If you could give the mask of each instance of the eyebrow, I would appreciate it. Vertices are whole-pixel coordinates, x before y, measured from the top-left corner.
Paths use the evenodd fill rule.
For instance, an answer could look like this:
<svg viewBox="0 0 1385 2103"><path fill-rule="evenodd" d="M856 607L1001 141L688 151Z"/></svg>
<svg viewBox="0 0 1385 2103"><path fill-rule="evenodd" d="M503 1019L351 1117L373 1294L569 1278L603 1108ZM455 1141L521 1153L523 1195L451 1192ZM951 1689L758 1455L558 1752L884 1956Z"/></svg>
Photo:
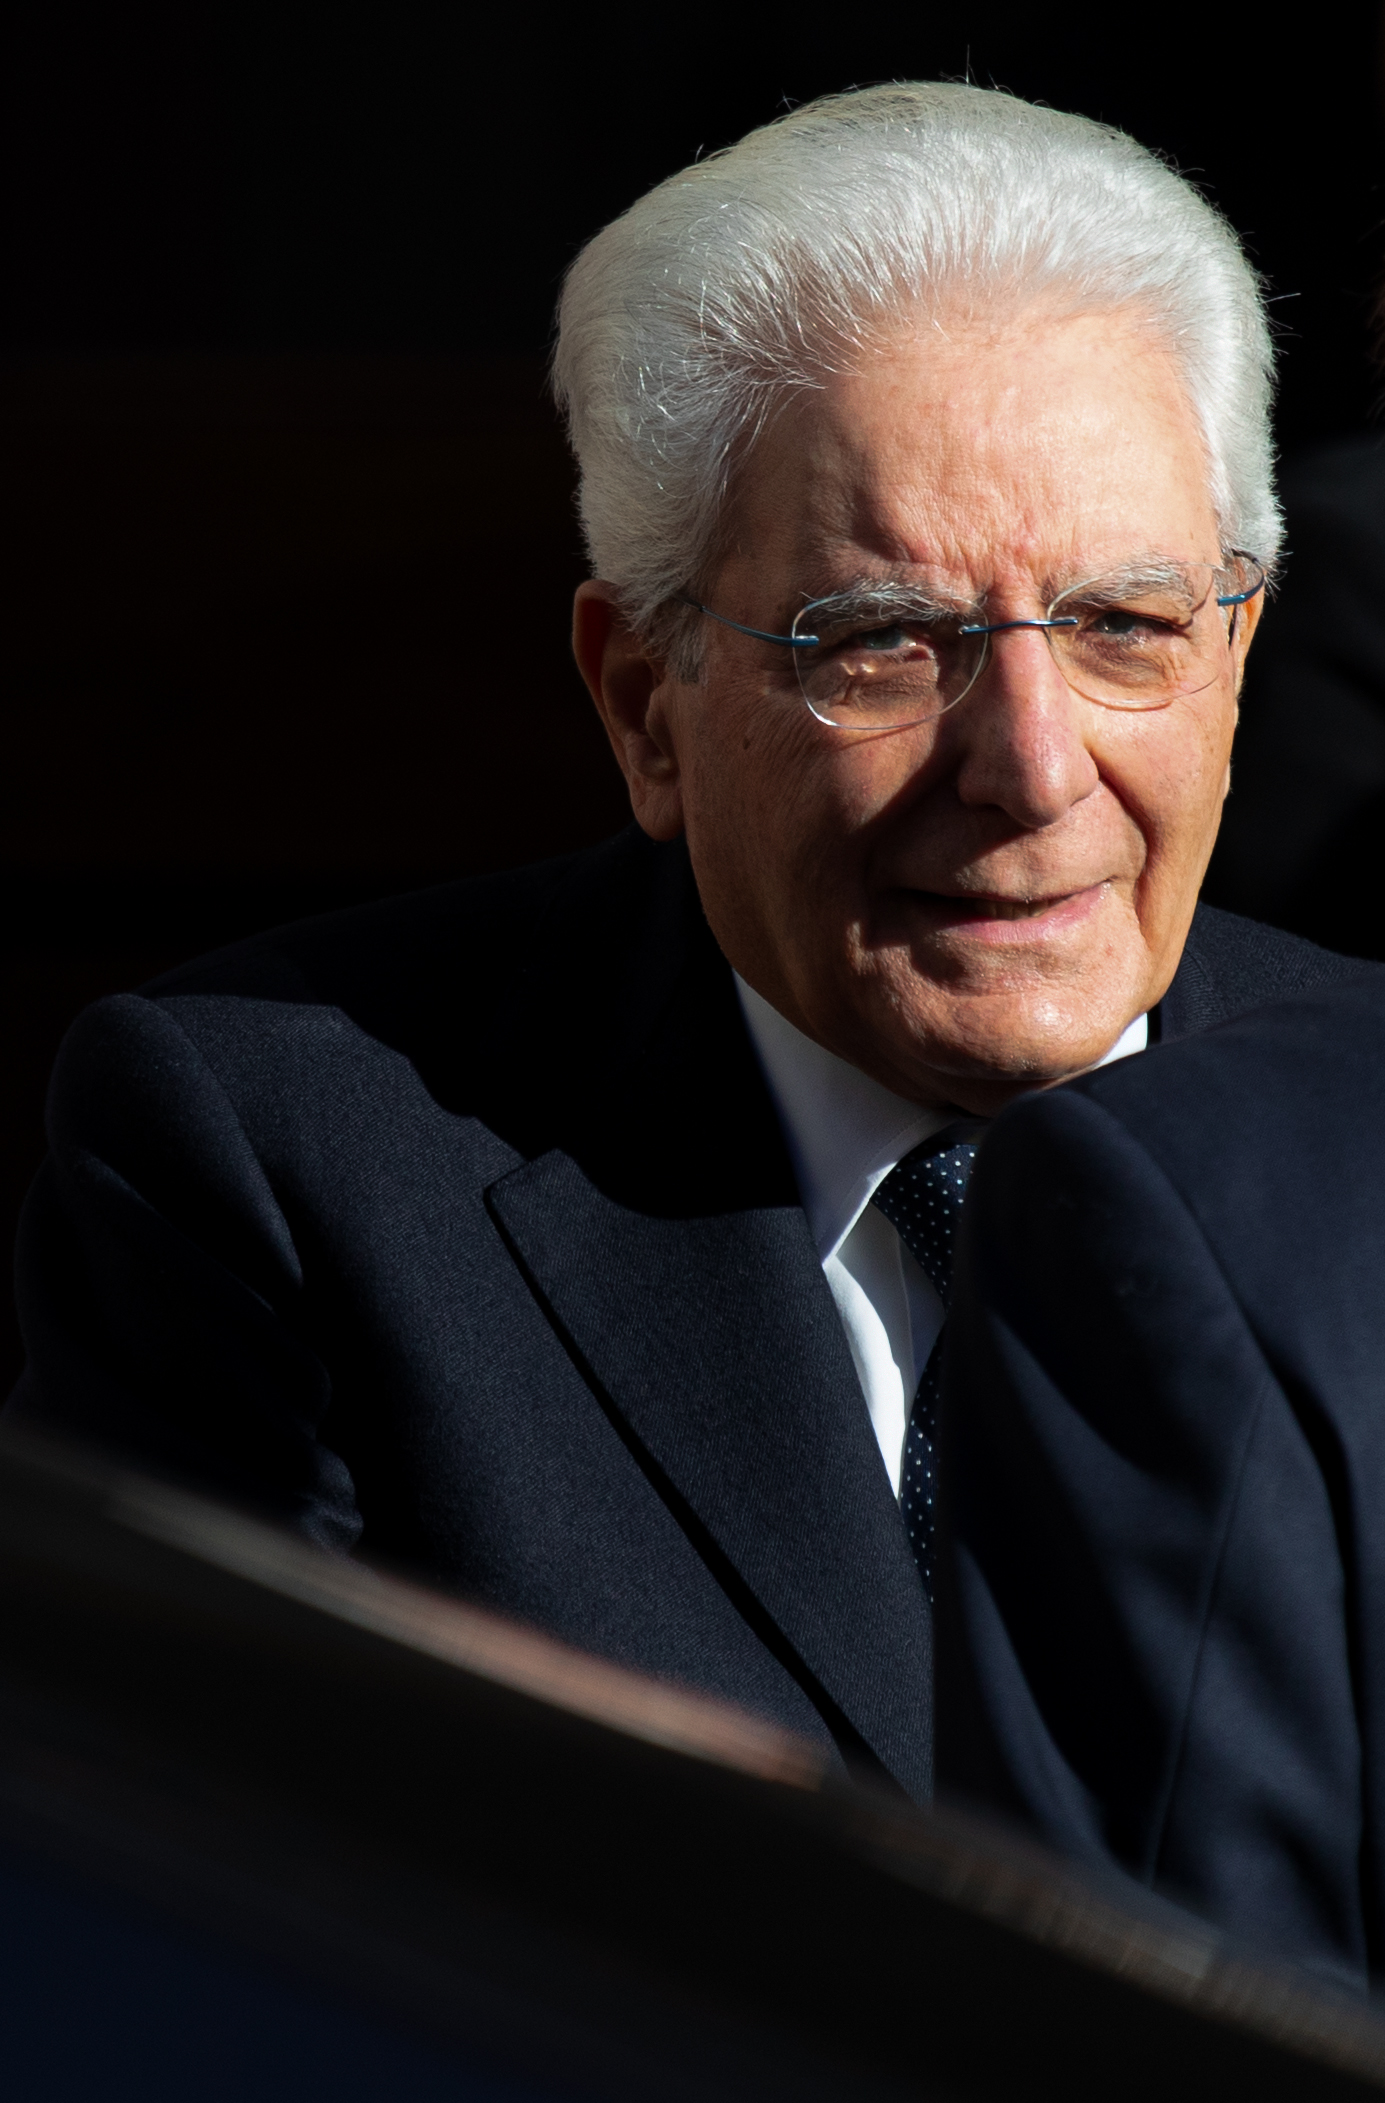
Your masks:
<svg viewBox="0 0 1385 2103"><path fill-rule="evenodd" d="M1076 578L1053 593L1053 599L1088 591L1101 603L1115 604L1124 598L1137 597L1152 591L1177 591L1188 597L1188 570L1192 567L1211 569L1215 566L1191 565L1167 559L1137 558L1129 563L1091 575Z"/></svg>
<svg viewBox="0 0 1385 2103"><path fill-rule="evenodd" d="M839 616L894 614L922 614L940 618L964 618L978 611L978 602L947 593L939 587L897 578L859 577L833 591L814 595L805 602L807 606Z"/></svg>
<svg viewBox="0 0 1385 2103"><path fill-rule="evenodd" d="M937 585L895 577L859 576L830 592L812 595L804 604L838 618L860 615L920 615L937 619L970 619L985 612L985 598L964 598ZM1159 590L1179 592L1192 603L1186 588L1188 565L1170 558L1141 556L1114 567L1084 574L1079 569L1066 580L1044 580L1045 605L1069 594L1091 590L1094 604L1117 604L1124 599Z"/></svg>

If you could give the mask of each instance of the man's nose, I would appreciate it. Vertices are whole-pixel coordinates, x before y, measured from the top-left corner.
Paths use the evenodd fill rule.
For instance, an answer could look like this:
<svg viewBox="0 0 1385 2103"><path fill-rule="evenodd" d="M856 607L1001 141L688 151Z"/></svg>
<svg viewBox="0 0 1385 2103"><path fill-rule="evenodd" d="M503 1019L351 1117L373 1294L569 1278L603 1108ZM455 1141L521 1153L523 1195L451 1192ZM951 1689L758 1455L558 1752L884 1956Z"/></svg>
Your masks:
<svg viewBox="0 0 1385 2103"><path fill-rule="evenodd" d="M1096 788L1101 776L1088 746L1093 710L1070 689L1054 659L1043 628L1014 626L990 635L988 660L971 693L952 714L950 726L962 752L955 779L959 798L970 807L997 806L1029 831L1055 823Z"/></svg>

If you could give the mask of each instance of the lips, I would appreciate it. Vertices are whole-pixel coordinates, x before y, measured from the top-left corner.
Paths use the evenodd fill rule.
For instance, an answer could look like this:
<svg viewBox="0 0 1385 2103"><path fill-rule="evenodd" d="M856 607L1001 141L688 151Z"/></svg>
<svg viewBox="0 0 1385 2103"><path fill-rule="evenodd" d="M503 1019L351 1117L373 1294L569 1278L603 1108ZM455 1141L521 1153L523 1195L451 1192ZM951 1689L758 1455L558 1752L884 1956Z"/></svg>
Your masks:
<svg viewBox="0 0 1385 2103"><path fill-rule="evenodd" d="M1016 929L1012 939L1023 939L1023 928L1043 921L1046 933L1083 922L1098 905L1108 886L1102 882L1035 897L1016 897L997 894L950 894L914 889L907 893L914 907L937 932L967 930L979 937L1003 941L1007 927Z"/></svg>
<svg viewBox="0 0 1385 2103"><path fill-rule="evenodd" d="M982 919L1005 920L1020 920L1033 918L1065 902L1074 894L1066 893L1040 899L1010 899L994 897L950 898L940 894L922 894L933 902L960 915Z"/></svg>

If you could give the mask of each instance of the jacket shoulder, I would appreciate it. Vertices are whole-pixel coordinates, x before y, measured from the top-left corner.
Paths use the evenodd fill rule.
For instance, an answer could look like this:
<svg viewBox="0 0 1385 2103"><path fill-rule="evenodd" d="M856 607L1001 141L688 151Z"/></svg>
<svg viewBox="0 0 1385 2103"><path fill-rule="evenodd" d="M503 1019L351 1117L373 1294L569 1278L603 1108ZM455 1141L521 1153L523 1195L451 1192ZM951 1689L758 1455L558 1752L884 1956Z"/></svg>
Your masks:
<svg viewBox="0 0 1385 2103"><path fill-rule="evenodd" d="M142 986L141 994L160 1002L191 996L223 996L310 1005L413 1007L426 989L465 982L475 992L500 986L517 972L555 910L594 891L639 888L650 843L631 828L596 848L511 870L447 883L279 926L179 966Z"/></svg>
<svg viewBox="0 0 1385 2103"><path fill-rule="evenodd" d="M1165 1042L1195 1034L1269 1003L1375 974L1385 980L1385 967L1334 952L1296 935L1211 906L1199 904L1176 975L1159 1009L1159 1038Z"/></svg>

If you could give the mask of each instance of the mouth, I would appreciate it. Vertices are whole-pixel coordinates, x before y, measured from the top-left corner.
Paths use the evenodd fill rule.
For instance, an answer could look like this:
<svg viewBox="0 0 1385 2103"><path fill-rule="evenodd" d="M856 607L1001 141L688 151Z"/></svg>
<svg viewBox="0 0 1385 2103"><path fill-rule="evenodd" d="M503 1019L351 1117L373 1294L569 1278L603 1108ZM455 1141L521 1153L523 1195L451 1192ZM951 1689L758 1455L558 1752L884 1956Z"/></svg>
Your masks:
<svg viewBox="0 0 1385 2103"><path fill-rule="evenodd" d="M951 894L921 890L910 891L909 898L934 930L963 931L994 940L1023 939L1023 931L1043 922L1043 933L1055 933L1086 918L1100 903L1107 889L1105 881L1072 890L1029 897L994 894Z"/></svg>
<svg viewBox="0 0 1385 2103"><path fill-rule="evenodd" d="M946 900L939 894L931 894L931 900L940 905L950 905L969 917L1010 921L1035 918L1073 894L1064 894L1059 898L1024 899L984 898Z"/></svg>

